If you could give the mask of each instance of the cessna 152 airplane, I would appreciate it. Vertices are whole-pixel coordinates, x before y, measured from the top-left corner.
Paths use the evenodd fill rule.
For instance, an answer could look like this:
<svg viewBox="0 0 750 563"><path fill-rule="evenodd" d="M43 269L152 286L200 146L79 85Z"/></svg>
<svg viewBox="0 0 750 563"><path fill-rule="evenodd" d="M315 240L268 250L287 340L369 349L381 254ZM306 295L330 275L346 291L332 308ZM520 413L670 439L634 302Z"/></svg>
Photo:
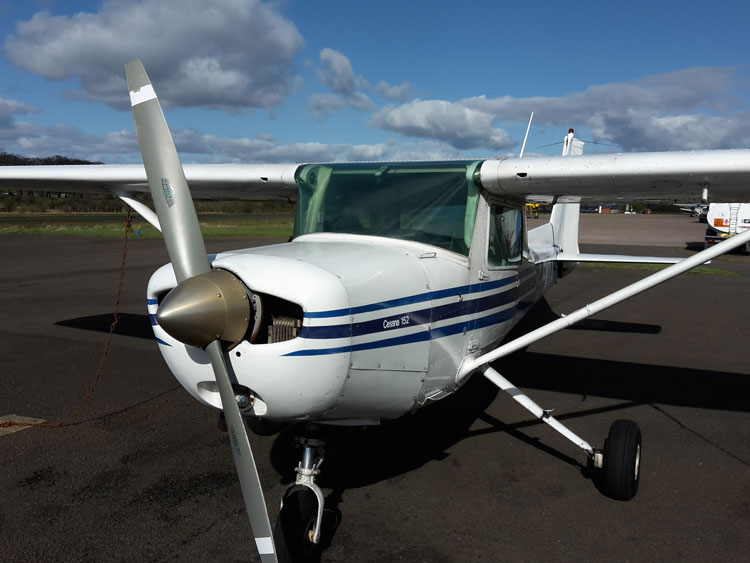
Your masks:
<svg viewBox="0 0 750 563"><path fill-rule="evenodd" d="M576 261L665 262L663 258L582 254L578 246L579 203L583 197L673 198L694 194L709 186L718 196L747 198L750 181L750 150L734 150L493 159L471 161L269 165L181 165L154 90L139 60L126 65L129 90L144 166L106 166L7 167L0 169L2 187L110 191L162 231L171 262L154 273L147 288L147 303L158 347L176 378L198 401L224 411L233 455L261 561L296 561L313 551L320 538L324 494L316 483L322 461L319 441L305 438L296 480L284 494L276 531L272 531L244 419L340 425L371 425L407 414L453 394L475 372L483 375L585 452L601 474L607 495L628 501L636 494L640 478L641 432L634 421L615 421L602 450L573 433L490 366L492 362L749 241L749 230L514 340L500 344L513 326ZM297 212L293 238L289 243L207 255L188 186L195 195L297 198ZM522 207L530 198L546 198L555 203L549 224L527 231ZM133 197L150 189L155 212Z"/></svg>

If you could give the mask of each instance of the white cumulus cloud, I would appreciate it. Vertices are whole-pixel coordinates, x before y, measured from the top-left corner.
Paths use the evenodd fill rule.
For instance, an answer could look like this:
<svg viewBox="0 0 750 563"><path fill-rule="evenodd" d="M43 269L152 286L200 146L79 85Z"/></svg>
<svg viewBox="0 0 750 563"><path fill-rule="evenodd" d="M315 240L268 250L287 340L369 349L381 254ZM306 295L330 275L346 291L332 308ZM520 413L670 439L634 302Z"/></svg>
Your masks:
<svg viewBox="0 0 750 563"><path fill-rule="evenodd" d="M416 100L397 107L389 104L374 114L370 122L372 126L413 137L442 141L457 149L468 149L481 147L497 150L508 148L514 144L505 130L492 126L495 119L491 114L444 100Z"/></svg>
<svg viewBox="0 0 750 563"><path fill-rule="evenodd" d="M38 107L11 99L0 97L0 130L11 128L15 124L14 116L32 113L36 113L40 111Z"/></svg>
<svg viewBox="0 0 750 563"><path fill-rule="evenodd" d="M237 111L278 105L293 90L299 78L293 70L292 59L303 47L303 39L295 25L281 14L274 5L255 0L110 0L103 3L97 13L81 13L71 16L54 16L46 11L37 12L29 21L17 23L14 34L8 37L3 47L4 54L15 66L54 80L79 79L80 90L68 92L73 97L102 102L117 107L126 107L128 103L123 69L125 63L136 58L142 58L153 81L159 84L160 99L165 106L201 106Z"/></svg>
<svg viewBox="0 0 750 563"><path fill-rule="evenodd" d="M348 96L360 89L367 88L369 83L363 78L355 75L352 65L348 57L337 51L329 48L324 48L320 54L320 59L323 67L317 70L317 74L321 81L329 87L334 93Z"/></svg>
<svg viewBox="0 0 750 563"><path fill-rule="evenodd" d="M349 58L341 52L328 48L324 48L319 55L322 67L317 69L316 73L321 82L331 90L331 94L314 94L309 98L308 107L315 118L321 120L333 112L349 107L365 111L370 111L376 106L371 99L365 92L370 91L386 98L401 100L406 99L411 91L411 85L405 82L398 86L393 86L382 79L376 86L372 86L368 80L361 76L356 74Z"/></svg>
<svg viewBox="0 0 750 563"><path fill-rule="evenodd" d="M534 110L534 124L564 128L586 125L591 128L595 140L616 144L626 151L641 151L749 147L750 143L750 114L740 103L733 91L743 87L735 69L718 67L685 69L632 81L591 86L586 91L555 97L514 98L509 96L489 98L484 95L460 100L458 104L487 114L501 121L525 122Z"/></svg>

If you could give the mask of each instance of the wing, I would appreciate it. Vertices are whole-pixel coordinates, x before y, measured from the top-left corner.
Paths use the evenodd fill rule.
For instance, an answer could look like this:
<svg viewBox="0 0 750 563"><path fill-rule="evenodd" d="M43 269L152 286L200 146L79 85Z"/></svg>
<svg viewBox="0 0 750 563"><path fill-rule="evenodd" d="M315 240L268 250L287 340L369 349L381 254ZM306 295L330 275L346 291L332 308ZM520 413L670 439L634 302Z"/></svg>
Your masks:
<svg viewBox="0 0 750 563"><path fill-rule="evenodd" d="M720 196L725 201L730 198L747 198L750 193L750 150L713 150L707 151L638 153L591 155L567 157L493 159L484 162L480 171L482 185L489 191L498 195L522 197L537 196L572 196L606 198L619 198L668 199L684 197L694 197L707 187L713 198Z"/></svg>
<svg viewBox="0 0 750 563"><path fill-rule="evenodd" d="M0 189L28 189L79 192L107 192L119 195L130 195L149 192L144 166L140 165L73 165L51 166L14 166L0 167ZM297 198L295 174L299 165L293 164L194 164L184 166L186 178L194 195L199 198L222 197L260 199Z"/></svg>
<svg viewBox="0 0 750 563"><path fill-rule="evenodd" d="M686 197L709 187L713 196L719 195L726 198L746 198L750 189L750 150L716 150L712 151L666 152L590 155L572 157L522 158L491 159L484 162L480 170L481 184L490 192L499 195L534 197L574 196L610 198L627 197L668 199L674 197ZM143 165L75 165L71 166L16 166L0 167L0 189L40 189L70 191L94 191L120 193L148 193ZM187 164L184 168L188 182L197 197L284 198L297 198L295 175L301 164Z"/></svg>
<svg viewBox="0 0 750 563"><path fill-rule="evenodd" d="M708 187L713 197L719 196L725 201L740 199L747 201L750 194L750 150L717 150L713 151L667 152L592 155L567 157L489 159L482 164L480 172L481 185L493 194L530 200L545 201L555 197L559 201L579 201L581 197L663 199L694 197ZM158 220L153 212L132 197L136 193L149 193L143 165L73 165L69 166L16 166L0 167L0 189L30 189L81 192L109 192L117 195L158 228ZM297 199L296 174L303 164L193 164L184 166L186 179L197 198L225 197L252 199Z"/></svg>
<svg viewBox="0 0 750 563"><path fill-rule="evenodd" d="M138 193L149 194L149 187L143 165L60 165L56 166L14 166L0 167L0 189L23 189L52 191L112 193L121 199L161 232L160 220L151 208L133 197ZM271 164L265 165L243 164L194 164L183 166L185 176L195 197L200 198L212 198L223 197L260 200L267 199L281 199L296 200L298 192L295 175L299 165L293 164Z"/></svg>

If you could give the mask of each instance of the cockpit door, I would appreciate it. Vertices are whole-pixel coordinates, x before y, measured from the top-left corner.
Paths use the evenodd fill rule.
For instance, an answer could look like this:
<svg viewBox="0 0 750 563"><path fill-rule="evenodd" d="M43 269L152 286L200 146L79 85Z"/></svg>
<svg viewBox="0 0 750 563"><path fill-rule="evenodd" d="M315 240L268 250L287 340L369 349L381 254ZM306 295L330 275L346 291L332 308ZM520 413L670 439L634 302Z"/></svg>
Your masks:
<svg viewBox="0 0 750 563"><path fill-rule="evenodd" d="M521 207L482 197L477 214L477 223L470 255L471 271L471 283L479 285L475 295L475 320L468 334L467 354L474 354L478 351L486 351L495 345L509 330L517 310L520 282L519 274L522 266L525 234L523 211Z"/></svg>

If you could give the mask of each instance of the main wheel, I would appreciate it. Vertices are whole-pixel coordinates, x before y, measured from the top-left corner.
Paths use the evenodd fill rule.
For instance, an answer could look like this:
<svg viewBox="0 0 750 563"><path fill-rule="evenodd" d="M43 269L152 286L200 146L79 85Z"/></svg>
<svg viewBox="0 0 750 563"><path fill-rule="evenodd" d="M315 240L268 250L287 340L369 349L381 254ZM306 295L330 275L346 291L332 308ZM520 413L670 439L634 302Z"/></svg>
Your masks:
<svg viewBox="0 0 750 563"><path fill-rule="evenodd" d="M320 551L320 545L312 542L311 537L317 515L317 499L314 493L308 488L293 491L288 495L278 516L274 530L274 539L279 563L303 563L319 561Z"/></svg>
<svg viewBox="0 0 750 563"><path fill-rule="evenodd" d="M641 454L641 431L635 422L628 420L617 420L611 425L605 446L603 470L604 474L604 490L607 496L619 500L630 500L636 495L639 485Z"/></svg>

